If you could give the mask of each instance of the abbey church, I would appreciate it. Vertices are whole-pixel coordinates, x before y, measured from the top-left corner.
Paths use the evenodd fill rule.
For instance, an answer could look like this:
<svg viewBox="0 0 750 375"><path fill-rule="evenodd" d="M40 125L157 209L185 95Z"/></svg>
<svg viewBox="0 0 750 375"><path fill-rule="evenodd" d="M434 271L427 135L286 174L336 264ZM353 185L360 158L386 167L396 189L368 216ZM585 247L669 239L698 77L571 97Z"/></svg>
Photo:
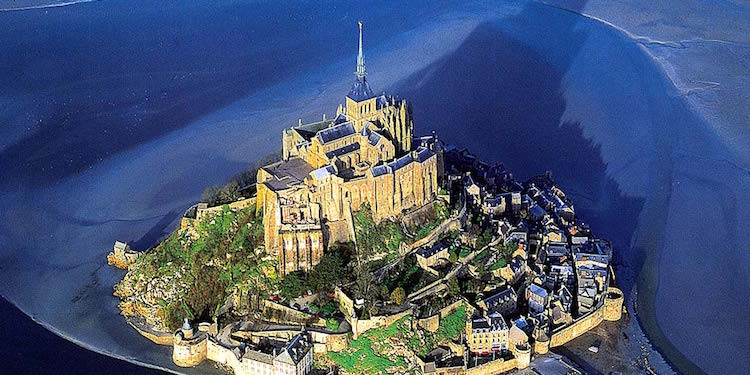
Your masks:
<svg viewBox="0 0 750 375"><path fill-rule="evenodd" d="M375 96L367 81L362 46L362 23L360 22L356 79L334 118L308 124L302 124L282 131L282 161L258 169L257 208L262 211L266 248L277 255L280 273L284 275L299 270L307 270L319 263L325 249L331 243L353 240L352 213L368 203L377 222L405 211L429 203L437 193L438 173L438 154L428 146L412 147L413 123L409 102L385 95Z"/></svg>

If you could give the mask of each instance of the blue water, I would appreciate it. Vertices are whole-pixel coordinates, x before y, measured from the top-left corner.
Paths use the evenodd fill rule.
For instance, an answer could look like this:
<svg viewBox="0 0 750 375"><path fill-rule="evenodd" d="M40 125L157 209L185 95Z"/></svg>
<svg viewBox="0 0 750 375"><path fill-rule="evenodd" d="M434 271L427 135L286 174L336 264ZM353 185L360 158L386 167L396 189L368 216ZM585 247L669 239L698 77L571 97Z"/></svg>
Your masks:
<svg viewBox="0 0 750 375"><path fill-rule="evenodd" d="M130 241L136 248L145 249L174 227L181 212L197 199L205 186L220 184L253 160L277 148L282 128L335 111L353 78L357 19L365 22L365 52L369 77L376 92L387 90L413 100L418 134L436 130L447 142L469 147L487 161L500 161L522 178L549 170L575 202L577 211L600 235L610 238L617 249L618 280L629 297L647 256L655 256L660 276L658 285L642 285L657 291L653 310L665 335L683 354L709 374L742 370L732 359L750 356L748 338L734 333L750 331L742 305L750 262L737 241L747 225L737 218L749 206L750 174L675 87L647 48L608 26L576 14L586 10L586 1L565 2L570 12L533 2L481 3L301 3L291 5L201 2L101 1L55 8L0 13L0 211L0 293L41 322L98 351L172 369L169 348L154 346L133 332L118 314L111 287L123 274L105 266L105 256L115 239ZM696 307L689 297L711 298L715 290L728 290L739 298L717 298ZM28 323L19 333L41 334L37 325ZM699 215L716 214L706 223ZM704 256L710 246L718 256Z"/></svg>

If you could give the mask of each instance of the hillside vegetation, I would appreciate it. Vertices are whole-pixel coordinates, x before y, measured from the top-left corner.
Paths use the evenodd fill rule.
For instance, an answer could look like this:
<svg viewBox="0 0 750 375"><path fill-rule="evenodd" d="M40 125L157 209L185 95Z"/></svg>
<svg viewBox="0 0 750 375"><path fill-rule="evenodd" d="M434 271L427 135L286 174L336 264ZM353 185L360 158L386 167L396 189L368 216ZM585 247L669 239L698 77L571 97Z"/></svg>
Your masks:
<svg viewBox="0 0 750 375"><path fill-rule="evenodd" d="M120 307L124 316L142 315L153 329L164 331L170 331L178 328L183 317L213 319L230 294L237 291L252 295L251 301L267 297L276 287L278 280L274 267L274 259L264 254L262 216L257 215L254 206L239 210L231 210L225 205L219 213L196 223L193 229L176 231L154 248L145 253L128 271L122 281L115 286L115 295L122 299Z"/></svg>

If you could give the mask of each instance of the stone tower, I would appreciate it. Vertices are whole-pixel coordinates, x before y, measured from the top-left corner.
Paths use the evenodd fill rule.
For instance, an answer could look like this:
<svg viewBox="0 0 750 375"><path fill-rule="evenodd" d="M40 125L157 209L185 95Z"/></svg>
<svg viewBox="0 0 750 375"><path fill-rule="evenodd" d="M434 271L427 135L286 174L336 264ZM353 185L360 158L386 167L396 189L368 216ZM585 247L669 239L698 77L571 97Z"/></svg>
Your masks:
<svg viewBox="0 0 750 375"><path fill-rule="evenodd" d="M346 109L347 119L353 122L359 131L367 121L374 121L377 117L377 113L376 98L366 79L366 73L363 49L362 29L363 25L361 21L359 23L359 44L357 61L356 78L351 89L346 97Z"/></svg>
<svg viewBox="0 0 750 375"><path fill-rule="evenodd" d="M376 123L394 142L397 154L402 155L412 149L413 123L410 104L406 101L384 96L376 96L368 83L363 50L363 23L359 21L359 38L356 77L355 81L346 97L345 107L339 109L337 114L345 113L347 121L352 121L358 131L362 131L363 127L369 122Z"/></svg>

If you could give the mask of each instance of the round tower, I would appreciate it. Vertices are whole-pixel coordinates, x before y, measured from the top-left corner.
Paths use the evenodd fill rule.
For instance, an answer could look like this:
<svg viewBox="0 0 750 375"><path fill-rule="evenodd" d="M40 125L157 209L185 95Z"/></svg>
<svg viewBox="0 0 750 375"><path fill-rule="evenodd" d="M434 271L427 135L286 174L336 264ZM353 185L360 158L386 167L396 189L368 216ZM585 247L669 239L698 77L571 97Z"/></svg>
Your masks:
<svg viewBox="0 0 750 375"><path fill-rule="evenodd" d="M197 334L186 318L182 327L176 331L173 337L173 361L177 366L184 367L191 367L196 366L202 362L207 356L207 333L198 331Z"/></svg>
<svg viewBox="0 0 750 375"><path fill-rule="evenodd" d="M549 338L546 333L541 332L535 337L534 348L534 353L539 355L548 354L550 346L550 342Z"/></svg>
<svg viewBox="0 0 750 375"><path fill-rule="evenodd" d="M517 369L524 369L528 367L530 363L531 359L531 349L530 345L526 342L518 342L515 347L517 364Z"/></svg>
<svg viewBox="0 0 750 375"><path fill-rule="evenodd" d="M608 321L616 321L620 319L622 315L622 311L624 296L622 291L617 288L613 287L609 287L607 290L603 308L604 309L603 314L604 314L603 318Z"/></svg>

